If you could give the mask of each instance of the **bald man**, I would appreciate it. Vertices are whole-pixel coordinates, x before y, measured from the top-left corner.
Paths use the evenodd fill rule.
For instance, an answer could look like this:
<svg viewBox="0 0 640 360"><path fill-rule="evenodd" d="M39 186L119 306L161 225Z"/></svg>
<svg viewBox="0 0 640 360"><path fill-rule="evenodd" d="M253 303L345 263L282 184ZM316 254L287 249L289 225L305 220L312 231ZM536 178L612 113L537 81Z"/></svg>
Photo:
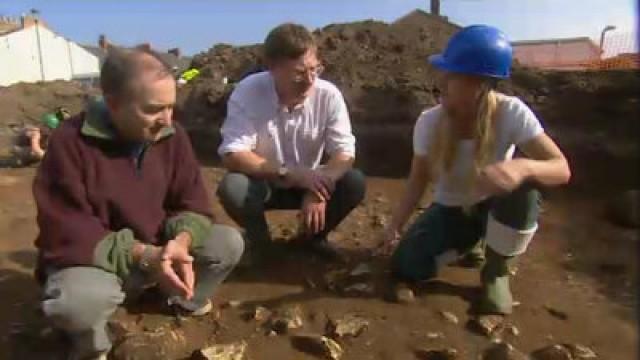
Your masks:
<svg viewBox="0 0 640 360"><path fill-rule="evenodd" d="M137 289L156 285L166 297L167 303L185 315L205 315L212 307L210 299L218 285L227 277L242 255L243 242L239 232L229 227L214 224L209 200L191 144L184 130L171 119L176 96L175 83L169 67L155 53L141 49L127 51L111 49L101 71L101 84L104 100L91 104L85 112L65 122L50 139L48 151L39 169L34 185L40 232L36 242L39 253L36 274L44 287L43 312L56 327L68 333L71 340L70 359L104 359L112 346L105 328L109 317L126 298L135 298Z"/></svg>

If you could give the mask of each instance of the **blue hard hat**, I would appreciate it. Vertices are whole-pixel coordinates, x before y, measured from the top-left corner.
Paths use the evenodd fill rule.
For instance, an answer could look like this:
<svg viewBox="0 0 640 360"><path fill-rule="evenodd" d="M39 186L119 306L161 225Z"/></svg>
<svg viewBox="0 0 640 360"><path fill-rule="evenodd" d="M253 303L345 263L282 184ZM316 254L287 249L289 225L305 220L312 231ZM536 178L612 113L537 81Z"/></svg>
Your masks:
<svg viewBox="0 0 640 360"><path fill-rule="evenodd" d="M512 46L504 33L496 28L484 25L473 25L462 29L450 39L444 53L430 56L429 61L432 65L439 69L455 73L475 75L504 79L509 77L513 56Z"/></svg>

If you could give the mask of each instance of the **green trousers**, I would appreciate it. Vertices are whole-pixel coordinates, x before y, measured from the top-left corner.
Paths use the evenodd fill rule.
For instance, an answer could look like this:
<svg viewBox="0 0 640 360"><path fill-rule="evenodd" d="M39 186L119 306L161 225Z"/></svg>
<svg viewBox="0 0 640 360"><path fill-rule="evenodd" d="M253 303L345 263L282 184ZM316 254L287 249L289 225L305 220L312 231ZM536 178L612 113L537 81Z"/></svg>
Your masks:
<svg viewBox="0 0 640 360"><path fill-rule="evenodd" d="M489 213L497 222L517 230L527 230L536 227L539 210L539 192L529 185L524 185L511 193L494 197L473 206L467 211L460 207L450 207L435 203L422 213L410 227L399 244L392 257L391 265L394 276L400 280L409 281L427 280L436 276L443 256L452 250L461 255L473 250L485 236ZM483 297L481 303L476 305L479 311L485 313L499 313L506 314L512 312L512 299L509 287L509 274L516 257L501 255L488 246L486 250L486 260L481 272L481 279L483 287Z"/></svg>

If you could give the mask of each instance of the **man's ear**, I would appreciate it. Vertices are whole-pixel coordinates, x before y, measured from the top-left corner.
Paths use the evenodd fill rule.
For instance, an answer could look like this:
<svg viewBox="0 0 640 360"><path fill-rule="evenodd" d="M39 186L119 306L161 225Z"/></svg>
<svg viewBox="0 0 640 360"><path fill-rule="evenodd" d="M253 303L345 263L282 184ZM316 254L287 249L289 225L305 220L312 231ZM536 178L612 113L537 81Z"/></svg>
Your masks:
<svg viewBox="0 0 640 360"><path fill-rule="evenodd" d="M264 59L264 61L263 63L266 70L273 71L276 67L278 63L278 60L268 59Z"/></svg>
<svg viewBox="0 0 640 360"><path fill-rule="evenodd" d="M114 95L104 95L104 100L106 105L110 112L117 112L120 107L120 102L118 97Z"/></svg>

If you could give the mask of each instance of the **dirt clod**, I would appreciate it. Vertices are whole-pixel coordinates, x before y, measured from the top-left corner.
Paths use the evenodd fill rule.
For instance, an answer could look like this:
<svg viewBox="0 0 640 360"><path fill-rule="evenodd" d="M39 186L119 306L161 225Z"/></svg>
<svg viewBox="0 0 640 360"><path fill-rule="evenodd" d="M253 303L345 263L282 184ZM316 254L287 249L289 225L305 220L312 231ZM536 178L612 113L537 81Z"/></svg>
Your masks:
<svg viewBox="0 0 640 360"><path fill-rule="evenodd" d="M301 351L324 357L331 360L339 360L343 354L343 350L339 344L333 340L325 336L310 334L301 334L299 335L292 336L291 340L294 347L295 347Z"/></svg>
<svg viewBox="0 0 640 360"><path fill-rule="evenodd" d="M556 344L535 351L531 354L534 360L573 360L573 357L569 349L562 345Z"/></svg>
<svg viewBox="0 0 640 360"><path fill-rule="evenodd" d="M536 360L580 360L597 359L598 357L596 353L592 349L580 344L556 344L534 351L531 356Z"/></svg>
<svg viewBox="0 0 640 360"><path fill-rule="evenodd" d="M335 337L339 338L347 336L356 337L363 333L367 329L369 325L369 321L363 317L359 315L353 314L347 314L341 318L335 319L330 319L327 325L328 329L328 334Z"/></svg>
<svg viewBox="0 0 640 360"><path fill-rule="evenodd" d="M393 290L394 292L393 296L395 301L401 304L410 304L416 301L415 295L412 289L408 285L404 284L397 284Z"/></svg>
<svg viewBox="0 0 640 360"><path fill-rule="evenodd" d="M496 343L486 350L483 354L482 360L528 360L529 357L515 348L511 344L500 342Z"/></svg>
<svg viewBox="0 0 640 360"><path fill-rule="evenodd" d="M300 305L292 305L279 310L271 317L270 324L271 329L275 331L280 334L287 333L289 330L301 328L303 325L303 311Z"/></svg>
<svg viewBox="0 0 640 360"><path fill-rule="evenodd" d="M267 321L271 318L273 314L270 310L266 308L261 306L257 306L254 311L252 315L253 320L257 321L259 323L263 323Z"/></svg>
<svg viewBox="0 0 640 360"><path fill-rule="evenodd" d="M460 322L459 321L458 317L454 314L450 312L446 311L440 311L440 314L443 319L450 323L454 324L458 324Z"/></svg>
<svg viewBox="0 0 640 360"><path fill-rule="evenodd" d="M458 359L458 351L453 348L448 348L444 349L436 349L438 350L430 349L419 349L415 351L416 357L421 360L453 360Z"/></svg>
<svg viewBox="0 0 640 360"><path fill-rule="evenodd" d="M202 349L194 353L192 357L193 360L243 360L247 359L247 352L248 344L244 341L235 343L215 345Z"/></svg>

